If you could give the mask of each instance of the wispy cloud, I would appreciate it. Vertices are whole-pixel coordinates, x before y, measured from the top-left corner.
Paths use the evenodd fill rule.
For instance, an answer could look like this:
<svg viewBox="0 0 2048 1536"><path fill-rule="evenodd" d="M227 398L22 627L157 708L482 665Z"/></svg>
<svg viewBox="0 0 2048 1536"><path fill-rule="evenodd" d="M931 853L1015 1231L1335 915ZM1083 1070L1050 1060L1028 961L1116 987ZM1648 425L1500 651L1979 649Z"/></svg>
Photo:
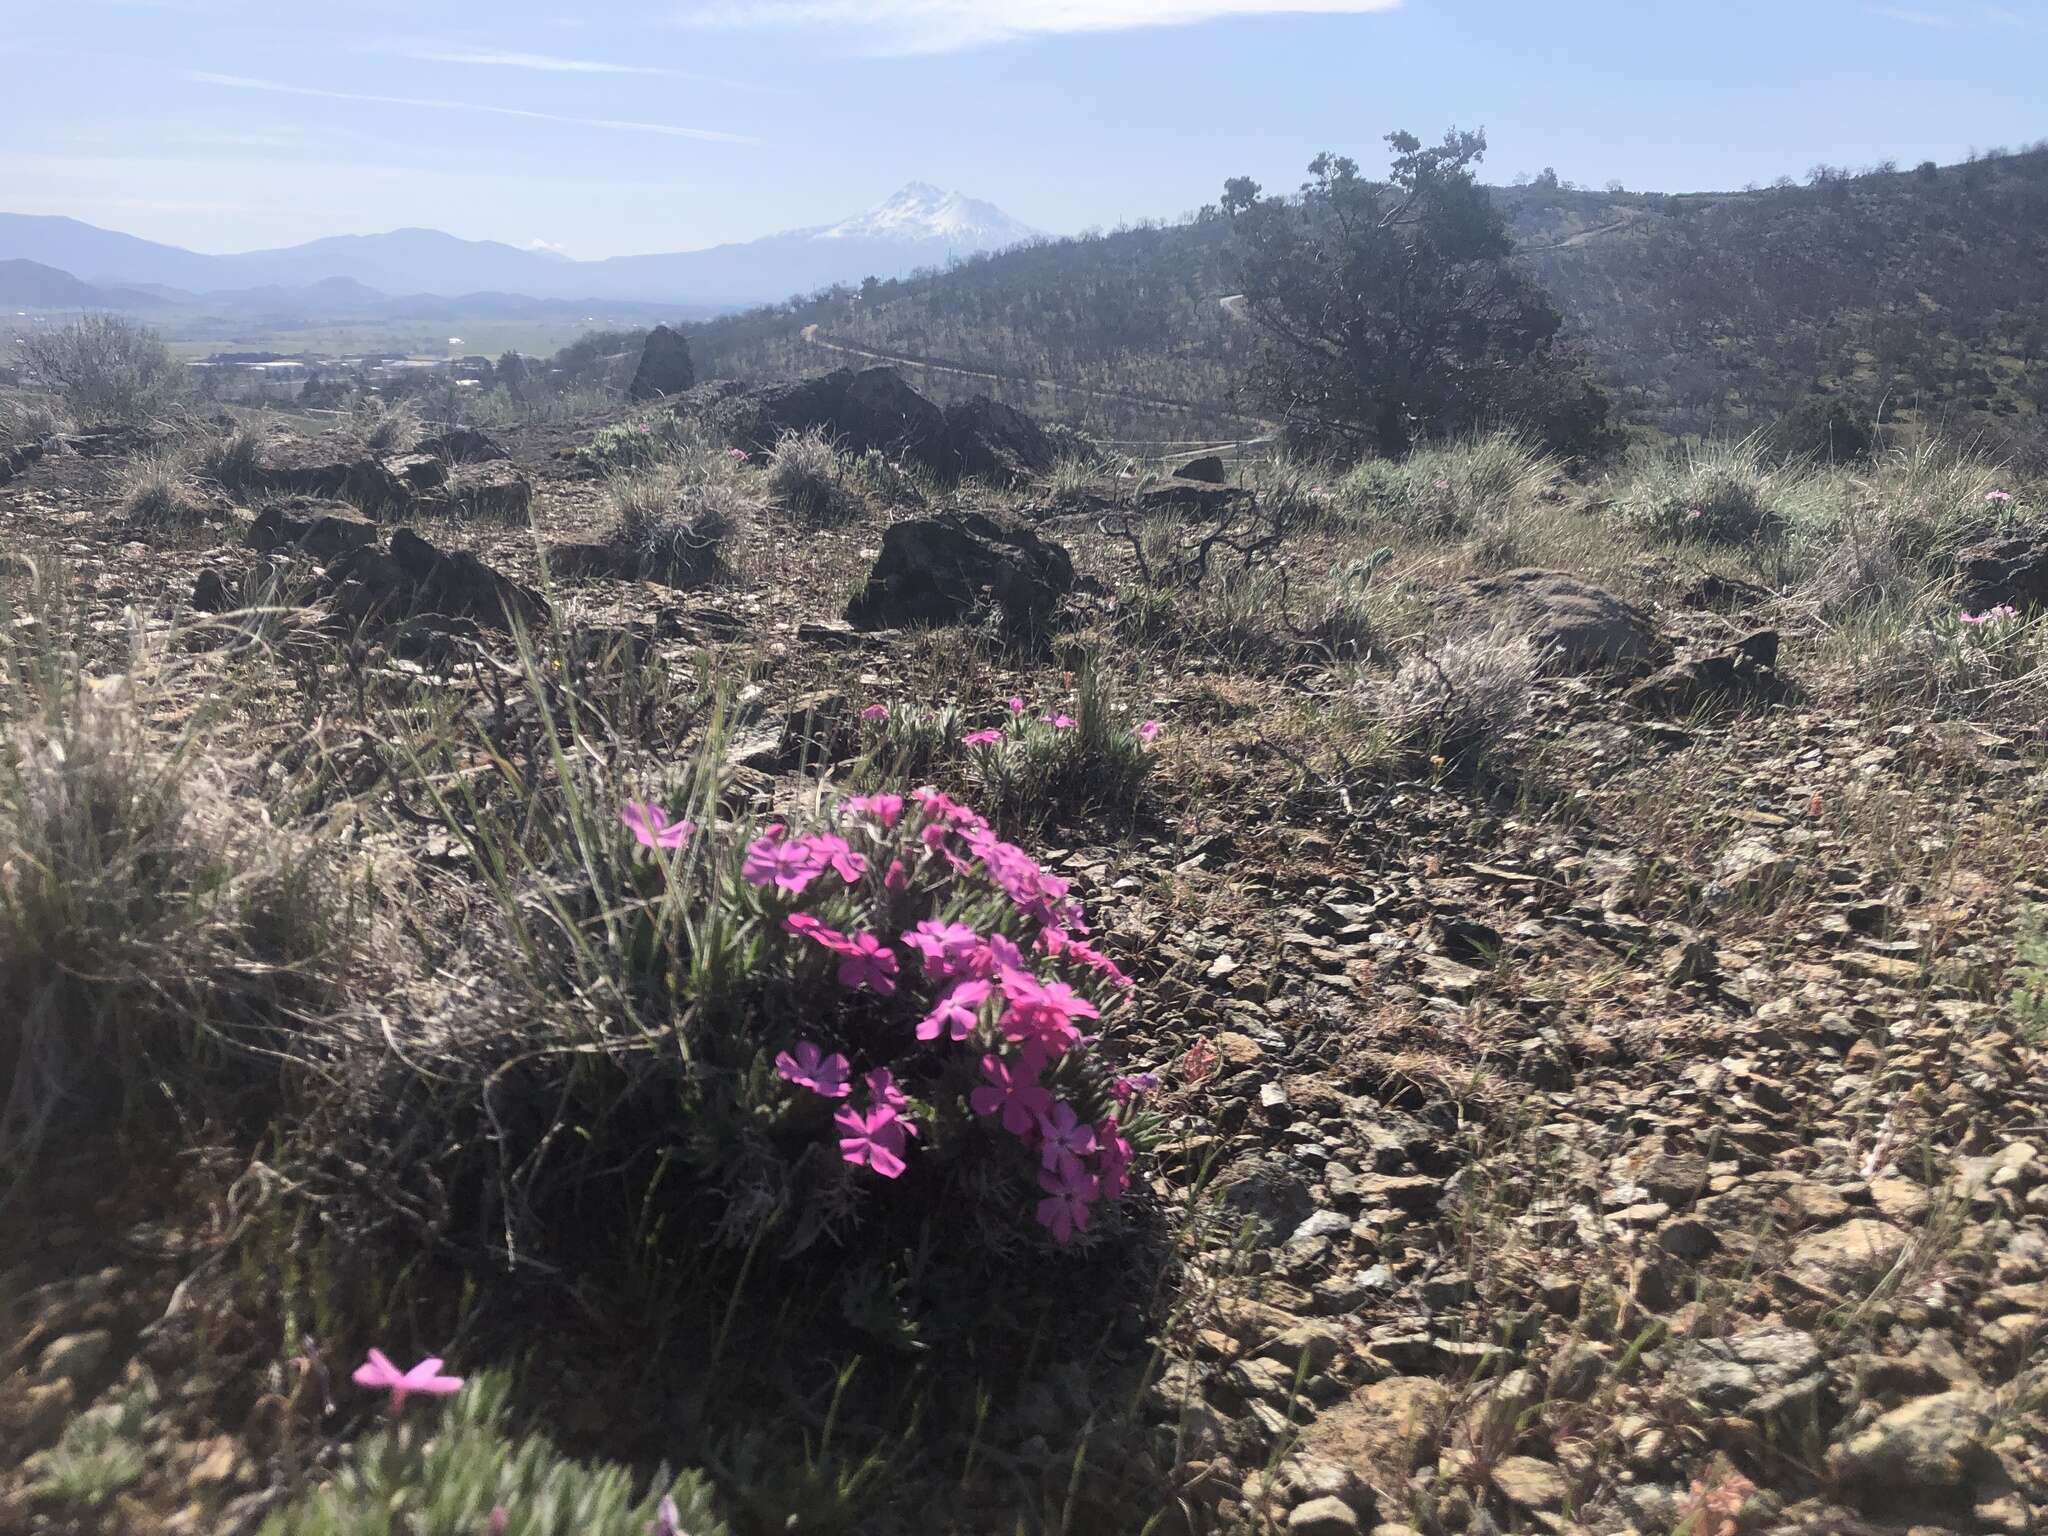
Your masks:
<svg viewBox="0 0 2048 1536"><path fill-rule="evenodd" d="M365 50L423 62L468 67L501 68L553 74L646 76L682 80L774 94L788 94L783 88L658 65L620 62L417 40L391 40L365 45Z"/></svg>
<svg viewBox="0 0 2048 1536"><path fill-rule="evenodd" d="M627 120L583 117L523 108L448 99L412 97L336 90L205 71L186 71L183 78L196 83L248 91L359 103L486 114L615 131L631 132L730 144L757 144L759 139L727 131Z"/></svg>
<svg viewBox="0 0 2048 1536"><path fill-rule="evenodd" d="M1037 36L1187 25L1245 16L1362 14L1396 9L1403 0L1001 0L733 0L693 0L675 18L685 26L731 29L824 27L860 34L875 51L891 53L943 52Z"/></svg>
<svg viewBox="0 0 2048 1536"><path fill-rule="evenodd" d="M1870 14L1904 24L1940 30L1991 30L2016 29L2033 32L2048 32L2048 25L2001 5L1981 3L1955 3L1939 9L1883 4L1866 5Z"/></svg>

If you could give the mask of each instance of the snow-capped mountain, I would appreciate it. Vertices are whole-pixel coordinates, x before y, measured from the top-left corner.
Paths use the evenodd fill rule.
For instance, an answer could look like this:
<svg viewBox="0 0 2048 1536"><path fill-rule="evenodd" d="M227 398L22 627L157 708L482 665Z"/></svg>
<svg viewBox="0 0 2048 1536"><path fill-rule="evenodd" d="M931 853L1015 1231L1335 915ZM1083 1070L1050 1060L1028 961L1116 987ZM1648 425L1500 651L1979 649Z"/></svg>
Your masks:
<svg viewBox="0 0 2048 1536"><path fill-rule="evenodd" d="M986 202L915 181L867 211L844 221L701 250L579 261L551 249L460 239L435 230L408 229L367 236L334 236L279 250L213 256L135 239L63 218L0 214L0 258L33 261L95 284L160 284L194 292L271 286L301 288L343 278L385 293L460 295L484 291L547 300L591 299L728 306L767 301L871 276L887 279L1034 238L1039 233Z"/></svg>
<svg viewBox="0 0 2048 1536"><path fill-rule="evenodd" d="M992 204L921 182L913 182L866 212L818 231L817 238L827 240L942 241L969 251L997 250L1036 237L1038 233Z"/></svg>

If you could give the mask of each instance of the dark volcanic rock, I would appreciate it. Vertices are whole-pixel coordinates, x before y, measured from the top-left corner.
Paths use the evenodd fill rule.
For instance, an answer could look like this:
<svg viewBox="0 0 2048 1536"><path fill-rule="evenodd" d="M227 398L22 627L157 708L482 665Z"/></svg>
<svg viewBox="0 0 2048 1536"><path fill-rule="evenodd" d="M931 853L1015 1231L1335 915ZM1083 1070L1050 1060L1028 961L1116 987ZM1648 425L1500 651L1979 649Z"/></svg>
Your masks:
<svg viewBox="0 0 2048 1536"><path fill-rule="evenodd" d="M949 513L901 522L889 528L865 586L847 608L846 619L860 630L963 622L990 604L1001 610L1007 629L1015 633L1041 632L1060 601L1074 586L1074 571L1067 550L1025 529L1003 525L979 513Z"/></svg>
<svg viewBox="0 0 2048 1536"><path fill-rule="evenodd" d="M449 477L441 495L449 506L459 514L510 522L526 522L530 515L532 488L526 477L505 460L458 464Z"/></svg>
<svg viewBox="0 0 2048 1536"><path fill-rule="evenodd" d="M683 393L695 385L695 372L687 341L682 335L665 325L657 325L648 334L628 393L631 400L637 402Z"/></svg>
<svg viewBox="0 0 2048 1536"><path fill-rule="evenodd" d="M1956 560L1964 582L1963 603L1966 608L1981 609L2006 604L2022 610L2048 606L2048 536L2036 534L1995 539L1960 550Z"/></svg>
<svg viewBox="0 0 2048 1536"><path fill-rule="evenodd" d="M931 468L947 479L973 477L1012 488L1051 470L1058 456L1052 438L1031 418L1009 406L983 395L945 409L943 435Z"/></svg>
<svg viewBox="0 0 2048 1536"><path fill-rule="evenodd" d="M1605 589L1561 572L1530 568L1467 581L1460 592L1460 601L1516 628L1564 670L1653 668L1671 660L1672 647L1658 632L1647 614Z"/></svg>
<svg viewBox="0 0 2048 1536"><path fill-rule="evenodd" d="M851 453L875 452L904 457L947 479L975 476L1012 486L1050 469L1058 457L1056 444L1031 417L983 396L942 410L915 390L892 367L880 366L859 370L843 369L794 382L753 389L735 388L728 384L707 385L691 394L690 409L713 418L737 445L753 451L768 451L784 433L819 430Z"/></svg>
<svg viewBox="0 0 2048 1536"><path fill-rule="evenodd" d="M506 629L513 617L530 626L541 622L546 608L537 594L499 574L468 551L443 551L406 528L394 531L388 550L370 546L355 551L334 564L332 572L337 610L355 622L462 619Z"/></svg>
<svg viewBox="0 0 2048 1536"><path fill-rule="evenodd" d="M10 445L0 452L0 484L4 484L13 477L23 472L40 460L45 452L45 443L37 438Z"/></svg>
<svg viewBox="0 0 2048 1536"><path fill-rule="evenodd" d="M453 426L422 438L415 445L414 452L430 455L452 464L470 464L509 459L510 455L504 448L480 429L466 426Z"/></svg>
<svg viewBox="0 0 2048 1536"><path fill-rule="evenodd" d="M1225 464L1221 456L1212 454L1194 458L1178 466L1173 473L1176 478L1217 485L1226 483L1227 473Z"/></svg>
<svg viewBox="0 0 2048 1536"><path fill-rule="evenodd" d="M343 500L367 511L402 510L416 498L413 488L383 460L367 454L350 454L331 442L282 437L270 440L251 479L251 490L281 495L296 495Z"/></svg>
<svg viewBox="0 0 2048 1536"><path fill-rule="evenodd" d="M1703 708L1776 699L1784 693L1784 684L1776 669L1778 634L1766 628L1746 636L1728 649L1681 660L1643 680L1627 691L1626 702L1648 713L1683 717Z"/></svg>
<svg viewBox="0 0 2048 1536"><path fill-rule="evenodd" d="M297 548L317 559L327 560L376 543L378 527L347 503L295 496L272 501L259 510L245 540L250 548L264 552L286 547Z"/></svg>

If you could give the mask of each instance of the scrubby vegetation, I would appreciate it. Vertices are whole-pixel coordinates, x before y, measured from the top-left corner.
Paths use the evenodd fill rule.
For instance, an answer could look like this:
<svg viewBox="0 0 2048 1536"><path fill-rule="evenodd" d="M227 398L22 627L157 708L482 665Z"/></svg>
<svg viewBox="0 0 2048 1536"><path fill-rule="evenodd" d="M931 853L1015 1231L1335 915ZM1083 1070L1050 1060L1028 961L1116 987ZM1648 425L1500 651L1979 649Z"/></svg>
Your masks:
<svg viewBox="0 0 2048 1536"><path fill-rule="evenodd" d="M141 425L166 414L184 398L189 386L187 374L155 332L116 315L90 314L59 330L34 333L19 344L29 377L62 398L68 411L83 422L96 425Z"/></svg>

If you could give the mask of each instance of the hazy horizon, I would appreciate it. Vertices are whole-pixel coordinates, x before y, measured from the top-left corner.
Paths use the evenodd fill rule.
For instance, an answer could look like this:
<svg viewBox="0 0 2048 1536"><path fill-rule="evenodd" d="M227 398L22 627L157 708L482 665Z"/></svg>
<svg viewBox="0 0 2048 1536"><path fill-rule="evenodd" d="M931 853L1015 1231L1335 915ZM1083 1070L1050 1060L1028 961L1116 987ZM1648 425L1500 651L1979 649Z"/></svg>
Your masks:
<svg viewBox="0 0 2048 1536"><path fill-rule="evenodd" d="M1182 215L1213 199L1227 174L1291 188L1314 152L1329 147L1375 165L1386 130L1486 126L1492 146L1481 175L1498 183L1551 166L1568 181L1670 191L1730 190L1828 162L1960 160L1971 148L2023 142L2048 132L2028 94L2048 9L1933 0L1910 6L1819 0L1793 7L1750 0L1680 15L1604 0L1544 9L1491 0L785 0L652 6L629 20L580 20L534 0L493 8L369 0L345 31L241 0L14 0L11 38L0 46L19 100L0 164L5 212L55 214L214 255L415 226L587 258L707 248L845 219L915 180L959 190L1053 235Z"/></svg>

